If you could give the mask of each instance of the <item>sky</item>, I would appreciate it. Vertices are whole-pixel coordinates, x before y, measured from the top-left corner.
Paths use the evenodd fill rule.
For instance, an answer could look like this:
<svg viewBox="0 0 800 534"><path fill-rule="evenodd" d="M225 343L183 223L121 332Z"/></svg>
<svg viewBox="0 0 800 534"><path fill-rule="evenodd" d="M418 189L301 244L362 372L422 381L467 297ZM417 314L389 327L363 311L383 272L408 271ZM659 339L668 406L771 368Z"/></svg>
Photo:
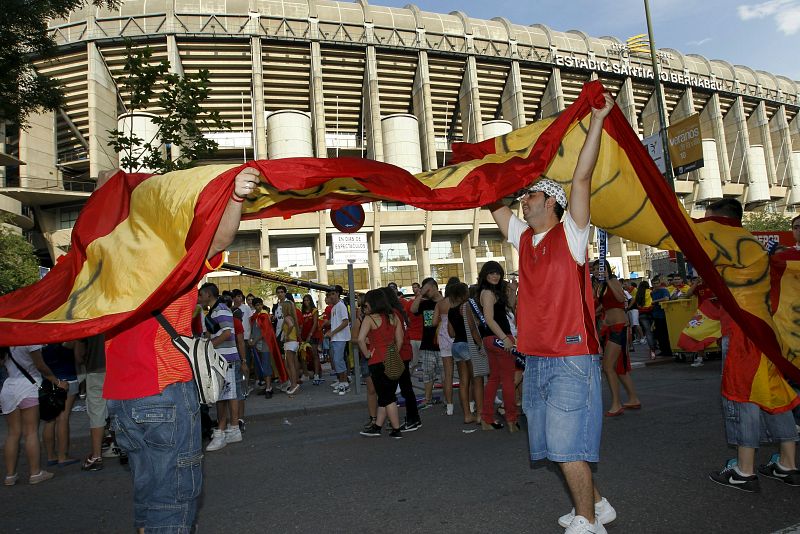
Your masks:
<svg viewBox="0 0 800 534"><path fill-rule="evenodd" d="M672 48L686 54L693 53L702 55L709 59L720 59L800 81L800 0L649 0L656 48ZM485 19L504 16L514 23L525 25L540 23L560 31L576 29L595 37L614 36L622 40L647 31L642 0L416 0L370 0L370 4L400 7L414 2L421 10L444 13L460 10L472 18Z"/></svg>

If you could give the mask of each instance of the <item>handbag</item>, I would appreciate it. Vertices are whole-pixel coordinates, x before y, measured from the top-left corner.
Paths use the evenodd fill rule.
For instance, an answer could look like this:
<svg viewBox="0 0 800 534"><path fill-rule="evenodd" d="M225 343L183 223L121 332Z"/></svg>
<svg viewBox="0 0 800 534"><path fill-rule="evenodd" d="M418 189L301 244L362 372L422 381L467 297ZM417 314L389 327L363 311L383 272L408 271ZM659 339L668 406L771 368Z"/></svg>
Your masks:
<svg viewBox="0 0 800 534"><path fill-rule="evenodd" d="M198 393L200 404L209 405L216 403L226 384L226 375L229 365L227 361L216 350L210 340L181 336L161 313L156 313L155 317L170 337L173 344L187 359L192 370L194 380Z"/></svg>
<svg viewBox="0 0 800 534"><path fill-rule="evenodd" d="M405 370L405 366L401 358L394 342L392 342L387 348L387 353L384 362L384 374L391 380L398 380L402 375Z"/></svg>
<svg viewBox="0 0 800 534"><path fill-rule="evenodd" d="M41 386L34 379L10 354L8 356L18 369L31 383L37 387L39 394L39 409L40 419L44 421L51 421L55 419L64 411L67 397L67 391L60 389L48 380L43 379Z"/></svg>

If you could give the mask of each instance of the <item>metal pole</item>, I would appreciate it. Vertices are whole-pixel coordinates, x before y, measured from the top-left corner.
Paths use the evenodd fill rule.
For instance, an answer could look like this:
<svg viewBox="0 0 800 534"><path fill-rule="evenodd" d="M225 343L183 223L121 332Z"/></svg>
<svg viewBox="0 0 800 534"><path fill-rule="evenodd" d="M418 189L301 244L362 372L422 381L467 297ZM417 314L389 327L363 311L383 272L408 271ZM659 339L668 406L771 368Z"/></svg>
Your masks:
<svg viewBox="0 0 800 534"><path fill-rule="evenodd" d="M349 260L347 268L348 272L348 276L350 312L350 326L355 325L357 304L355 296L354 283L354 260ZM350 345L352 349L354 369L354 375L355 393L360 395L361 383L361 376L358 346L356 340L351 339Z"/></svg>
<svg viewBox="0 0 800 534"><path fill-rule="evenodd" d="M654 80L660 126L659 128L663 149L663 154L666 171L665 177L671 189L675 191L674 175L668 148L669 144L663 92L660 74L660 64L657 59L656 50L652 26L648 0L644 0L648 38L650 49L651 61L654 72ZM682 252L677 252L676 257L676 261L679 273L681 277L686 277L686 265Z"/></svg>

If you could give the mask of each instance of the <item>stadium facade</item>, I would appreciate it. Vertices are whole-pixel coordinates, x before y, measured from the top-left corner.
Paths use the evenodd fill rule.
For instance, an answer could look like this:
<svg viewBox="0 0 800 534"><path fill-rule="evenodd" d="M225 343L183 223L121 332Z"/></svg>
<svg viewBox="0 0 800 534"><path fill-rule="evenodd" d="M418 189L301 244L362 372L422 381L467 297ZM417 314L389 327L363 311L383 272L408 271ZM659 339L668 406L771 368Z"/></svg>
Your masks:
<svg viewBox="0 0 800 534"><path fill-rule="evenodd" d="M591 37L580 31L559 32L539 24L524 27L501 17L478 21L461 12L446 14L423 12L411 4L402 9L372 5L364 0L351 3L316 0L128 0L115 12L90 7L50 26L59 48L55 57L37 63L38 71L62 81L67 101L57 112L31 116L27 131L5 131L3 152L26 163L3 168L0 204L52 259L68 250L71 228L100 171L118 166L118 159L108 146L109 131L124 123L147 131L147 115L128 117L129 95L119 89L127 39L152 49L154 60L168 59L173 72L190 73L209 68L212 90L209 104L233 125L230 132L209 132L220 144L217 161L305 156L354 156L386 161L416 172L447 164L452 141L479 141L560 112L575 99L585 81L598 78L611 90L633 128L643 137L657 132L658 113L651 60L616 37ZM669 122L700 113L704 167L676 178L676 193L693 216L702 213L707 202L724 197L738 197L749 209L794 214L800 199L800 83L786 77L664 48L658 52ZM431 274L441 281L454 274L473 281L481 265L490 259L501 261L512 272L518 262L485 211L429 212L394 203L366 205L369 260L355 268L358 290L395 280L402 287ZM344 266L333 264L330 251L333 228L327 213L312 213L283 220L246 221L232 249L232 263L281 270L321 282L346 284ZM609 251L625 277L647 274L657 251L612 237Z"/></svg>

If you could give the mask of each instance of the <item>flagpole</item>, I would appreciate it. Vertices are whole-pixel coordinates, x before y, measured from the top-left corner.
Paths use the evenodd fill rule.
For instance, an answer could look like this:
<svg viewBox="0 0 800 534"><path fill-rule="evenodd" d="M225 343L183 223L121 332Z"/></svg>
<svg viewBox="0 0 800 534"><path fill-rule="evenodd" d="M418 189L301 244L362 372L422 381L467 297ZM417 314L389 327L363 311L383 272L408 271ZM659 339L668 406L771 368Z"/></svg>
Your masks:
<svg viewBox="0 0 800 534"><path fill-rule="evenodd" d="M669 142L667 128L667 120L665 112L665 104L660 73L660 64L657 59L656 50L649 6L649 0L644 0L645 11L651 60L654 73L654 81L657 103L659 122L659 131L662 144L662 151L665 164L665 176L666 180L673 192L675 191L675 183L673 170L668 148ZM676 252L676 261L679 274L683 279L686 275L686 266L683 254L680 252Z"/></svg>
<svg viewBox="0 0 800 534"><path fill-rule="evenodd" d="M267 271L263 271L225 262L221 265L221 269L239 272L239 273L257 278L274 282L279 282L288 285L321 291L331 291L336 287L303 280L295 277Z"/></svg>

